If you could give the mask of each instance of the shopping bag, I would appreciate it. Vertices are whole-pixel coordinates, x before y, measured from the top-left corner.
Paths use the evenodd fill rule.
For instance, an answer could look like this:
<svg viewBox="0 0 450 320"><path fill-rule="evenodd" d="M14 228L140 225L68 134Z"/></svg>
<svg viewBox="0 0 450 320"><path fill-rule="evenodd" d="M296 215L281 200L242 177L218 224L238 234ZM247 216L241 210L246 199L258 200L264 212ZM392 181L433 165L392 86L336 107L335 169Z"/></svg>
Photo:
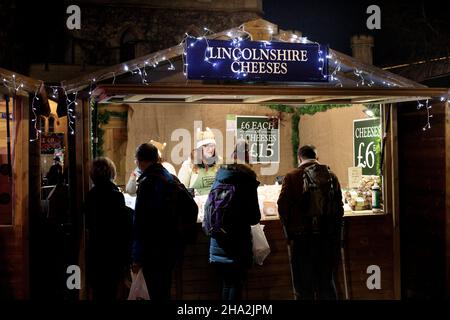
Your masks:
<svg viewBox="0 0 450 320"><path fill-rule="evenodd" d="M132 272L132 282L130 290L128 297L128 300L150 300L149 294L147 288L147 287L143 273L141 268L136 276Z"/></svg>
<svg viewBox="0 0 450 320"><path fill-rule="evenodd" d="M253 242L253 252L254 262L259 265L262 265L265 259L266 259L270 252L270 247L267 240L263 229L265 225L262 225L258 223L258 224L251 227L252 236Z"/></svg>

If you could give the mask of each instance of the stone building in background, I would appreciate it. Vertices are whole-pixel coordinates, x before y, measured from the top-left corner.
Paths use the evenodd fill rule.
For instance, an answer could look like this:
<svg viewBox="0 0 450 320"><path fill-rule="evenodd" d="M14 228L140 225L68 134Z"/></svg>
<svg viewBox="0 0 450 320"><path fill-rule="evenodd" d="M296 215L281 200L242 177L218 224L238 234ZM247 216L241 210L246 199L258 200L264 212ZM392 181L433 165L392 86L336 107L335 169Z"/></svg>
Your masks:
<svg viewBox="0 0 450 320"><path fill-rule="evenodd" d="M205 0L173 0L169 1L153 0L80 0L67 3L67 7L72 4L79 4L81 11L81 30L66 31L64 49L64 63L37 63L30 66L30 76L44 81L55 82L70 79L106 66L115 64L142 56L146 54L176 45L182 41L186 32L195 36L205 34L204 27L214 32L237 26L244 22L262 17L262 0L229 0L225 1Z"/></svg>

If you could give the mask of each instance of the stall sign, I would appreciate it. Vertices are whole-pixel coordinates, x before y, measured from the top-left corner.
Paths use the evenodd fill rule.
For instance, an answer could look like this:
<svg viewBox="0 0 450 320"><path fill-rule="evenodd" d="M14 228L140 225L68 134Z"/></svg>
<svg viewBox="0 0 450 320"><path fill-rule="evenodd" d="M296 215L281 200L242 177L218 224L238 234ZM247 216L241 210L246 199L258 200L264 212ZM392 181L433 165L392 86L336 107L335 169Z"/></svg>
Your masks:
<svg viewBox="0 0 450 320"><path fill-rule="evenodd" d="M213 80L271 81L314 82L329 82L328 67L328 46L312 43L294 43L259 41L231 41L188 38L186 42L186 73L188 79Z"/></svg>
<svg viewBox="0 0 450 320"><path fill-rule="evenodd" d="M261 116L242 116L238 115L236 118L236 131L238 139L244 139L249 143L250 163L275 163L279 162L279 118L275 117Z"/></svg>
<svg viewBox="0 0 450 320"><path fill-rule="evenodd" d="M381 140L381 127L379 118L373 118L369 119L353 120L353 126L354 166L362 168L362 175L380 175L380 160L381 154L380 150Z"/></svg>
<svg viewBox="0 0 450 320"><path fill-rule="evenodd" d="M54 154L55 150L58 149L63 149L64 145L64 134L62 133L49 133L47 134L42 134L41 137L41 154Z"/></svg>

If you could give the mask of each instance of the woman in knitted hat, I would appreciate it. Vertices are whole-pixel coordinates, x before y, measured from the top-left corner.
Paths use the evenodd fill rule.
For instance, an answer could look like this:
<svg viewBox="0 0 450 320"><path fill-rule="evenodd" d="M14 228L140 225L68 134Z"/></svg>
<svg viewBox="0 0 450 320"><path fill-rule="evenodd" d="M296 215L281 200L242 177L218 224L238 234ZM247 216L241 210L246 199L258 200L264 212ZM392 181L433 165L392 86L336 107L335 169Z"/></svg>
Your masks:
<svg viewBox="0 0 450 320"><path fill-rule="evenodd" d="M213 183L217 172L220 159L216 153L215 147L217 146L213 132L207 127L205 131L201 131L198 128L197 135L197 140L196 147L193 151L190 158L183 163L178 174L179 180L188 188L194 189L200 195L208 194Z"/></svg>

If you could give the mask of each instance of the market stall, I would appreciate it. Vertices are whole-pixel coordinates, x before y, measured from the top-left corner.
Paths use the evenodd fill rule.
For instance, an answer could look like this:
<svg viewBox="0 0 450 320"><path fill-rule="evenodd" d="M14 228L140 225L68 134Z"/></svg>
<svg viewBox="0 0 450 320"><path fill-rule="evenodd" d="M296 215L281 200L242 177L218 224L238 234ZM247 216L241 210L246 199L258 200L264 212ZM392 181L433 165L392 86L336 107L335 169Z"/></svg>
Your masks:
<svg viewBox="0 0 450 320"><path fill-rule="evenodd" d="M168 159L178 170L191 151L196 130L207 126L222 134L218 149L225 160L236 137L238 117L263 117L276 120L279 124L277 158L267 163L256 161L254 168L262 184L258 192L265 231L271 247L271 253L262 266L252 267L246 289L245 299L289 299L293 298L287 247L280 221L276 213L276 201L280 186L274 185L277 180L295 167L295 151L299 144L314 143L319 151L319 160L329 165L337 174L343 189L343 198L347 199L345 217L346 223L344 261L338 274L340 298L361 299L375 298L391 299L400 297L398 249L398 198L395 103L402 101L419 101L448 94L448 90L426 88L416 83L366 64L330 49L326 76L332 81L311 85L312 79L291 83L280 78L263 80L264 84L257 84L258 80L249 82L245 70L253 70L253 65L240 64L241 74L233 80L189 79L187 84L185 76L184 46L177 46L113 67L74 81L67 85L67 90L79 90L83 81L115 73L114 84L99 83L94 91L96 102L92 144L94 156L101 154L111 157L119 166L119 184L124 185L134 167L134 151L136 146L151 139L167 142L164 158ZM208 239L201 236L196 244L188 247L183 268L183 280L173 287L177 297L187 299L216 299L219 293L214 273L208 264ZM251 40L258 43L240 43L250 51L241 51L244 58L255 59L254 52L265 41L301 43L303 39L297 39L287 31L268 32L278 27L263 20L247 23L244 30L238 28L211 35L209 39L222 39L231 43L230 38L252 34ZM370 150L367 143L355 152L353 137L353 121L367 119L364 111L368 104L380 106L377 135L378 141ZM358 160L372 152L381 160L378 167L381 171L370 174L357 173ZM366 286L367 268L377 264L383 271L381 289L372 290ZM152 85L129 84L134 81L145 79L139 71L155 60ZM234 53L226 49L212 49L208 59L221 59ZM274 154L276 149L265 147L265 156ZM290 60L303 60L294 56L281 56ZM328 117L328 122L317 122L321 116ZM201 208L205 196L196 198ZM194 47L202 41L185 42ZM324 64L313 71L323 71ZM274 165L276 170L266 172ZM279 75L284 70L280 64ZM254 67L261 71L261 64ZM378 178L368 181L372 175ZM316 61L323 62L325 56ZM319 48L311 43L311 48Z"/></svg>

